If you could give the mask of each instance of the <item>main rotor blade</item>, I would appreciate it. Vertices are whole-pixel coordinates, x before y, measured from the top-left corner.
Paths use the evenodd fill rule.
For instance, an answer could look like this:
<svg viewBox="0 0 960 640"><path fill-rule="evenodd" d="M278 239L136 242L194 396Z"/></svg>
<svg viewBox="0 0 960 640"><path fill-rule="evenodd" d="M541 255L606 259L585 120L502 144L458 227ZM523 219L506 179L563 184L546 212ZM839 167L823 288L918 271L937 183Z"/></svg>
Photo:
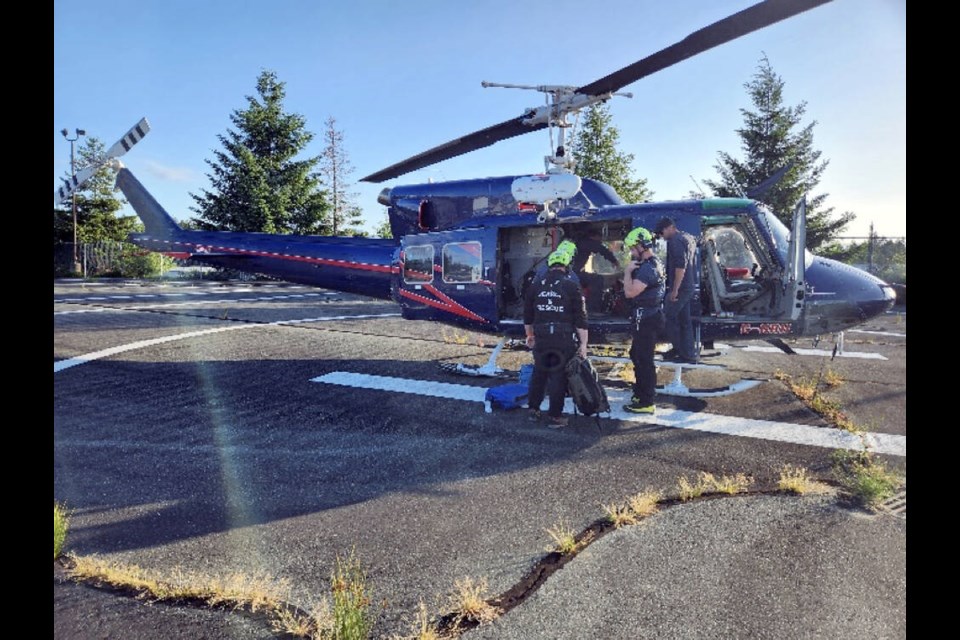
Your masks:
<svg viewBox="0 0 960 640"><path fill-rule="evenodd" d="M462 154L491 145L498 141L546 128L547 124L526 125L521 122L528 115L524 115L450 141L395 164L361 179L365 182L378 183Z"/></svg>
<svg viewBox="0 0 960 640"><path fill-rule="evenodd" d="M832 0L766 0L701 29L672 45L583 87L577 88L577 94L598 95L616 91L642 78L717 46L823 4Z"/></svg>

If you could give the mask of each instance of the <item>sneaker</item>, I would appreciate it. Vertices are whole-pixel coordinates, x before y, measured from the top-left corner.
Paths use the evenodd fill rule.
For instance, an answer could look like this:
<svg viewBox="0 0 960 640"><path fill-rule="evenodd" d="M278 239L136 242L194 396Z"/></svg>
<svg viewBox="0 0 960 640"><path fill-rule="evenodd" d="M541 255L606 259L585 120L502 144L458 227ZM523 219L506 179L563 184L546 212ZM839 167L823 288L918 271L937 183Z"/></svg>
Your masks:
<svg viewBox="0 0 960 640"><path fill-rule="evenodd" d="M532 421L540 421L542 417L542 412L538 409L529 409L529 419Z"/></svg>
<svg viewBox="0 0 960 640"><path fill-rule="evenodd" d="M547 426L553 428L560 428L565 427L569 424L569 419L564 416L553 417L549 417L547 422Z"/></svg>
<svg viewBox="0 0 960 640"><path fill-rule="evenodd" d="M633 398L630 404L623 405L623 409L628 412L637 414L654 415L656 411L656 407L652 404L646 405L637 402L636 398Z"/></svg>

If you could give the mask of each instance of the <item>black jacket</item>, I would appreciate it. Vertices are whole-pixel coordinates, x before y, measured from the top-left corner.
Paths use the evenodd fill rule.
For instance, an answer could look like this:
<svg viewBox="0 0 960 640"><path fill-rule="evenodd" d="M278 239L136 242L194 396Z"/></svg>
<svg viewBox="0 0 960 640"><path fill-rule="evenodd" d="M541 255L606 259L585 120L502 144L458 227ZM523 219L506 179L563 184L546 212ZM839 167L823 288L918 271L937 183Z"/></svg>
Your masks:
<svg viewBox="0 0 960 640"><path fill-rule="evenodd" d="M588 325L584 298L580 285L569 278L566 271L552 268L541 278L533 281L527 292L524 303L524 324L533 325L552 323L559 324L567 324L577 328L587 329Z"/></svg>

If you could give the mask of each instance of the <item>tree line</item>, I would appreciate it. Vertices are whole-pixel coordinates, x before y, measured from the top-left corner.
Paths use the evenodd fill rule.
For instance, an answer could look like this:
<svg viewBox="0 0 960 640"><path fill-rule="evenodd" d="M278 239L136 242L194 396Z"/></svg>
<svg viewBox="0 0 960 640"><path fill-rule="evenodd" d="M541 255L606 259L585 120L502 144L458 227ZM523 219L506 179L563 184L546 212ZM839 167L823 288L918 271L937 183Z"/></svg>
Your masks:
<svg viewBox="0 0 960 640"><path fill-rule="evenodd" d="M284 110L285 85L273 71L265 70L258 75L255 94L246 96L246 105L230 113L231 128L217 137L221 146L207 161L209 186L192 195L194 217L183 225L195 229L303 234L364 236L362 211L350 189L352 171L344 135L331 116L324 123L321 152L313 157L302 155L315 136L307 129L305 116ZM758 197L789 227L795 203L807 195L807 248L827 248L856 216L850 211L838 215L825 203L828 194L814 192L829 163L813 145L814 120L803 125L807 102L792 106L783 103L784 82L764 55L753 78L743 85L754 108L740 108L744 124L736 131L741 141L741 157L719 151L715 177L702 180L715 196L741 196L784 168L782 177ZM653 195L645 179L634 176L634 155L620 150L619 131L606 104L600 103L588 108L570 146L580 175L610 184L627 202L643 202ZM122 239L140 228L136 217L116 215L125 203L113 187L109 170L102 170L77 194L78 240ZM54 209L54 241L72 241L72 213L67 209ZM103 153L103 143L90 136L79 149L78 171L92 163ZM380 237L391 237L385 212L375 234Z"/></svg>

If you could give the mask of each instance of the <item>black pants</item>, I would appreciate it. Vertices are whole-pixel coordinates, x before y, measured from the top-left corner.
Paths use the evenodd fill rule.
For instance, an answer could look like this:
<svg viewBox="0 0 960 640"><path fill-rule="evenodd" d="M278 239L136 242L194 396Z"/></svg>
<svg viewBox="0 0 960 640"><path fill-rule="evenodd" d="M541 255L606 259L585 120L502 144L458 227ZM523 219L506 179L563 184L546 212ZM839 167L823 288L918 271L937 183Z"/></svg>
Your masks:
<svg viewBox="0 0 960 640"><path fill-rule="evenodd" d="M665 327L665 317L662 311L634 323L634 327L632 333L633 339L630 351L630 357L633 364L636 381L633 386L633 396L640 405L646 406L654 404L656 383L656 368L654 362L654 350L658 335Z"/></svg>
<svg viewBox="0 0 960 640"><path fill-rule="evenodd" d="M585 295L586 307L589 312L596 312L601 311L604 280L600 275L584 271L577 274L582 287L586 289Z"/></svg>
<svg viewBox="0 0 960 640"><path fill-rule="evenodd" d="M534 370L530 381L528 406L532 409L539 409L546 390L549 395L549 404L548 415L552 417L559 417L562 413L567 387L566 364L576 353L577 345L570 340L562 341L550 341L538 337L533 350L534 362Z"/></svg>

